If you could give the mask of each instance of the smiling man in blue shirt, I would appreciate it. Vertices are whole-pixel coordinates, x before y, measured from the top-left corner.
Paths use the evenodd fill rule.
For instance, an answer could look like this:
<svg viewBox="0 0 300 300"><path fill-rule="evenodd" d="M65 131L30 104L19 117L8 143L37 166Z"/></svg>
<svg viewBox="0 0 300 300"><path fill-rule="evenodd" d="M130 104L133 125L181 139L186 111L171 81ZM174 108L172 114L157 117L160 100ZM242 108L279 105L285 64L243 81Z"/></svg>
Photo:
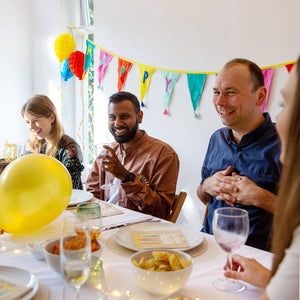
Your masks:
<svg viewBox="0 0 300 300"><path fill-rule="evenodd" d="M262 249L268 249L272 220L272 214L276 197L276 190L280 175L280 165L279 161L280 151L280 141L275 128L268 113L262 113L261 107L266 97L267 91L264 85L264 77L260 68L253 62L243 59L234 59L226 64L219 73L215 81L213 102L222 122L226 127L219 129L211 136L206 155L202 168L202 180L200 185L197 189L198 196L203 203L208 205L208 212L202 231L212 234L212 222L214 210L220 207L232 206L245 209L249 212L250 227L249 236L246 244Z"/></svg>

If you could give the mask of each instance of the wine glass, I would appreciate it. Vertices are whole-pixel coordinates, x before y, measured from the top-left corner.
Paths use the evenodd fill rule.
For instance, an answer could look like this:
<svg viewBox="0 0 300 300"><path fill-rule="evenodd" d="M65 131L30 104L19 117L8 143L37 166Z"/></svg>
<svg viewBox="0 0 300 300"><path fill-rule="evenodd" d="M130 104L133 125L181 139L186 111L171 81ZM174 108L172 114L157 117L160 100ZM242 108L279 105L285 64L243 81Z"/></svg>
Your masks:
<svg viewBox="0 0 300 300"><path fill-rule="evenodd" d="M24 144L16 144L16 157L18 158L23 156L26 152L26 145Z"/></svg>
<svg viewBox="0 0 300 300"><path fill-rule="evenodd" d="M86 216L91 239L91 241L95 240L98 238L102 231L102 224L101 207L99 203L89 202L84 202L77 205L76 215L80 216Z"/></svg>
<svg viewBox="0 0 300 300"><path fill-rule="evenodd" d="M70 216L64 218L62 226L62 232L60 242L60 262L62 274L67 283L71 284L74 291L75 299L78 300L79 291L81 286L85 283L88 278L90 270L91 260L91 247L90 236L88 228L88 224L86 216Z"/></svg>
<svg viewBox="0 0 300 300"><path fill-rule="evenodd" d="M105 146L112 147L112 143L100 143L95 145L94 146L94 150L96 158L98 158L100 154L106 152L104 151L108 151L102 146ZM110 190L114 185L114 183L113 182L109 182L101 185L101 189L106 190ZM101 165L102 163L102 159L100 159L101 161Z"/></svg>
<svg viewBox="0 0 300 300"><path fill-rule="evenodd" d="M233 253L243 245L246 241L248 236L249 230L249 219L247 210L236 208L227 207L225 208L219 208L214 211L213 222L212 228L215 239L219 245L223 250L227 252L227 262L232 269L232 257ZM214 287L220 290L233 293L242 291L246 288L241 282L223 277L223 278L215 279L213 283Z"/></svg>

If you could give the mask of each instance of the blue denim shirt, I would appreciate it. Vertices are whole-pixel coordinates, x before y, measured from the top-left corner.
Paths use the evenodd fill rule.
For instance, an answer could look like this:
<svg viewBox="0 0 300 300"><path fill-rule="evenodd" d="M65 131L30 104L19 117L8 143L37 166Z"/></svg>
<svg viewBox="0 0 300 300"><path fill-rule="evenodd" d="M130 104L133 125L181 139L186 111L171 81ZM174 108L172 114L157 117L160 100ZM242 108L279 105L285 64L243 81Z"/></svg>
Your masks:
<svg viewBox="0 0 300 300"><path fill-rule="evenodd" d="M224 170L230 165L233 167L233 171L242 176L246 176L252 180L259 186L275 194L277 193L277 186L280 176L280 165L279 158L281 150L280 141L275 126L272 122L269 114L264 112L265 121L257 128L251 132L243 136L239 144L236 144L233 137L232 130L226 127L216 131L211 137L202 170L202 184L204 180L219 171ZM250 227L249 236L246 244L252 246L265 250L269 249L270 243L270 237L272 222L272 214L262 209L255 206L245 206L237 203L234 207L246 209L249 213ZM201 231L212 234L212 222L214 210L220 207L229 207L224 201L218 201L214 197L209 200L208 214L205 220L204 226Z"/></svg>

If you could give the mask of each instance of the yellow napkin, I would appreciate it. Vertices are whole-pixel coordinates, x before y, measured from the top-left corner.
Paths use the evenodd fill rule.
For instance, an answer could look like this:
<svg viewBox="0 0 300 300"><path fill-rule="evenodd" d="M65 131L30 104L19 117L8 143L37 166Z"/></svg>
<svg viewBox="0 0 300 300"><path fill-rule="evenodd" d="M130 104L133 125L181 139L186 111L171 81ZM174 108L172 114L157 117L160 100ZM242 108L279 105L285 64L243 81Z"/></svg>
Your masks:
<svg viewBox="0 0 300 300"><path fill-rule="evenodd" d="M32 289L32 287L26 287L17 285L0 278L0 300L11 300L18 299L23 296L30 292Z"/></svg>

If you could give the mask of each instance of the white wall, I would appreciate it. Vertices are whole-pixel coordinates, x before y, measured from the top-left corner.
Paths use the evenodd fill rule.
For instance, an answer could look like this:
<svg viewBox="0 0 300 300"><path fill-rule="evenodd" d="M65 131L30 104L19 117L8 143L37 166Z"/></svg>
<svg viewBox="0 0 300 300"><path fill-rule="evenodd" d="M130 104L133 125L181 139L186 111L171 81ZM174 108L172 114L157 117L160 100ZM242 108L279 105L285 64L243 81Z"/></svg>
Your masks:
<svg viewBox="0 0 300 300"><path fill-rule="evenodd" d="M32 1L15 0L11 1L0 0L0 31L1 45L0 50L1 82L0 111L1 109L0 124L0 155L2 158L4 144L6 140L13 142L25 143L27 139L27 131L20 113L21 107L25 100L32 94L32 45L31 41L32 33L31 29L32 23Z"/></svg>
<svg viewBox="0 0 300 300"><path fill-rule="evenodd" d="M222 126L212 104L212 89L216 75L208 75L199 107L200 118L195 120L185 74L181 74L175 88L168 116L163 115L163 81L159 69L153 74L148 92L144 99L146 106L144 110L144 118L141 128L146 130L150 135L163 140L170 144L178 153L181 164L178 182L177 191L183 190L189 193L178 222L187 223L198 228L202 225L204 210L204 206L197 197L196 189L201 179L201 169L210 136L218 128ZM227 60L221 63L215 47L205 56L193 52L188 42L181 43L182 34L178 34L175 40L173 29L179 26L173 22L166 23L164 19L170 17L166 10L157 12L161 7L156 0L147 7L147 15L141 11L143 6L139 1L133 0L126 3L120 0L113 4L106 1L95 1L95 41L101 47L119 56L142 64L174 70L215 71L216 61L222 66ZM111 139L107 130L106 126L107 97L117 91L117 57L114 57L108 68L100 90L96 90L95 96L96 100L95 108L99 117L95 122L95 138L102 139ZM201 17L191 19L174 18L184 27L179 30L186 33L184 40L188 39L198 45L209 46L213 39L219 41L217 49L221 57L227 41L222 35L223 29L219 33L214 31L213 20L211 24L201 24ZM268 108L274 121L279 109L279 104L281 100L280 89L289 74L285 67L277 67L275 71ZM277 53L280 61L273 60L272 64L281 63L285 56L287 62L296 59L300 48L298 41L294 40L292 33L293 28L292 23L284 27L285 40L289 40L289 48L284 45L273 49L273 58ZM262 33L264 37L258 44L252 43L246 45L247 53L259 53L258 59L261 67L270 65L270 58L269 48L275 42L270 40L270 36ZM138 65L133 65L124 88L140 97ZM180 15L185 15L186 11L197 6L205 11L205 1L189 1L189 5L183 6L177 1L168 1L171 13L178 14L177 7L181 6ZM234 22L234 15L241 22L241 13L244 4L239 1L229 23ZM255 59L246 55L245 52L232 49L232 53L228 53L228 60L236 56ZM250 22L254 33L264 31L260 22ZM235 36L240 38L246 26L235 26ZM205 28L209 33L211 28L215 33L211 35L206 33L206 39L196 30ZM260 2L260 9L265 12L269 10L268 1L264 4ZM185 46L187 57L177 51L176 46L180 47ZM274 23L278 22L280 12L272 11ZM228 23L228 12L223 14L224 26ZM96 70L99 64L99 48L96 52ZM151 41L148 41L152 26L157 35L151 34ZM161 60L161 56L166 57L167 65ZM165 33L160 36L159 27ZM164 50L169 45L169 52ZM162 23L157 22L159 16ZM268 23L271 28L274 24ZM182 64L186 61L186 67ZM261 20L258 13L257 18Z"/></svg>
<svg viewBox="0 0 300 300"><path fill-rule="evenodd" d="M49 0L45 1L33 0L17 0L9 1L1 0L0 5L0 28L1 46L0 50L1 78L1 88L0 147L0 155L2 158L2 152L5 141L20 143L26 143L28 136L28 132L20 112L22 106L28 98L37 93L48 95L55 103L58 109L61 107L58 86L60 78L58 68L57 60L54 53L54 41L60 30L59 25L59 0Z"/></svg>
<svg viewBox="0 0 300 300"><path fill-rule="evenodd" d="M3 72L1 74L1 91L0 144L0 157L2 157L4 144L6 140L10 142L25 143L28 137L28 132L20 112L22 106L28 98L35 94L45 94L54 102L59 114L63 120L66 133L74 137L79 141L77 136L78 126L82 118L82 110L80 105L74 105L78 99L73 95L79 94L79 86L74 79L66 85L61 81L58 61L54 49L54 43L59 34L68 32L66 25L74 23L74 0L16 0L10 1L0 0L0 35L1 39L0 56L0 61Z"/></svg>
<svg viewBox="0 0 300 300"><path fill-rule="evenodd" d="M54 45L55 40L60 33L60 11L59 0L49 0L45 1L33 0L32 11L33 18L31 32L32 30L32 73L33 79L32 94L45 94L54 102L59 112L61 109L61 102L60 95L58 91L58 87L60 83L60 76L58 60L55 54Z"/></svg>
<svg viewBox="0 0 300 300"><path fill-rule="evenodd" d="M268 66L292 60L297 56L300 42L292 33L294 29L299 28L300 22L298 14L300 9L300 0L253 0L249 1L231 0L153 0L149 1L129 0L99 1L95 2L95 27L98 34L97 42L102 43L104 48L116 54L133 61L156 67L168 69L199 72L218 71L224 63L233 57L242 55L256 61L260 65Z"/></svg>

